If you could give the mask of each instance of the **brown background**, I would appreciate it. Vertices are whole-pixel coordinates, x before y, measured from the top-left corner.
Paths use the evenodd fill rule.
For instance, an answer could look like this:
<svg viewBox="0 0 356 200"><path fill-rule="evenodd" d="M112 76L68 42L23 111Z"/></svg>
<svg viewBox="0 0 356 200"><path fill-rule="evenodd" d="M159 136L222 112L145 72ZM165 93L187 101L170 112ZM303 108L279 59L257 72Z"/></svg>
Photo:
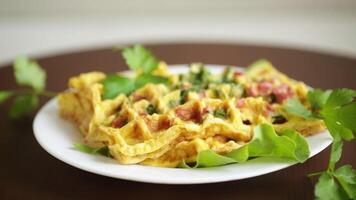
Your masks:
<svg viewBox="0 0 356 200"><path fill-rule="evenodd" d="M10 120L7 116L9 102L0 106L0 199L157 199L217 199L221 200L230 199L313 199L313 189L316 179L310 179L305 176L308 173L322 170L326 168L329 155L329 148L302 164L299 164L277 172L249 179L213 184L191 185L165 185L141 183L115 179L93 174L77 169L62 162L51 156L43 150L35 140L32 130L32 122L34 114L16 121ZM205 63L245 66L260 58L266 58L273 62L277 68L296 79L301 80L314 87L327 88L337 88L344 87L356 89L356 59L298 50L268 47L226 44L159 44L148 46L157 56L171 64L187 63L197 61ZM83 72L94 70L113 72L127 69L119 53L113 52L110 48L58 55L38 59L39 64L46 69L48 75L47 88L52 91L61 91L67 87L67 79L71 76ZM0 90L15 88L12 67L0 68ZM356 145L354 141L345 144L343 156L340 164L349 163L356 167ZM43 104L47 99L42 99Z"/></svg>

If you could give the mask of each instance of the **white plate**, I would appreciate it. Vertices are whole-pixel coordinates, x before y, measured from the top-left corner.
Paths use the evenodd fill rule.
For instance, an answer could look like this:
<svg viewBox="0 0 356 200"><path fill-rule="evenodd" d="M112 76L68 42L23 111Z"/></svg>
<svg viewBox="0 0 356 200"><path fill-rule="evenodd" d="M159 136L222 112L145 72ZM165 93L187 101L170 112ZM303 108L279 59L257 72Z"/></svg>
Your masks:
<svg viewBox="0 0 356 200"><path fill-rule="evenodd" d="M283 159L269 158L259 158L248 161L242 164L233 164L219 167L195 169L164 168L136 165L120 165L114 160L103 156L86 154L72 149L73 143L81 141L81 136L75 125L61 118L58 114L58 109L57 100L54 98L44 105L35 118L33 127L35 136L40 145L49 153L60 160L73 166L83 170L102 175L116 178L143 182L167 184L193 184L221 182L248 178L257 176L280 170L295 164L294 162ZM312 157L327 147L332 141L330 134L326 131L307 138L310 147ZM187 72L187 65L175 65L168 68L173 72ZM217 65L208 65L213 72L221 71L222 68ZM237 68L239 71L243 68Z"/></svg>

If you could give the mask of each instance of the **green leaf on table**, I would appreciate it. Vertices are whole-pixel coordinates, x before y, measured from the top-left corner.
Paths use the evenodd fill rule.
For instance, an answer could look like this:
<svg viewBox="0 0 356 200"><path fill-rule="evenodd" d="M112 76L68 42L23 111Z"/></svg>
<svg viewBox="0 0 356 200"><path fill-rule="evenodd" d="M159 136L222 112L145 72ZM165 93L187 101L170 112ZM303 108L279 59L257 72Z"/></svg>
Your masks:
<svg viewBox="0 0 356 200"><path fill-rule="evenodd" d="M158 76L150 74L142 74L136 78L135 85L136 89L138 89L142 87L148 83L159 84L168 84L168 79L166 77Z"/></svg>
<svg viewBox="0 0 356 200"><path fill-rule="evenodd" d="M0 103L4 102L5 101L13 95L13 92L7 91L0 91Z"/></svg>
<svg viewBox="0 0 356 200"><path fill-rule="evenodd" d="M102 82L103 86L103 98L106 99L112 99L116 97L120 94L122 93L124 94L128 94L135 90L135 80L131 78L117 75L110 75Z"/></svg>
<svg viewBox="0 0 356 200"><path fill-rule="evenodd" d="M16 97L11 106L9 114L11 118L18 118L30 112L37 107L38 103L39 103L38 96L34 95L20 95Z"/></svg>
<svg viewBox="0 0 356 200"><path fill-rule="evenodd" d="M158 67L158 63L159 63L158 59L152 54L153 53L144 47L145 46L139 45L134 45L134 46L130 48L128 47L124 48L122 52L122 55L126 61L126 62L130 69L135 70L142 69L143 73L149 73L153 71L154 69Z"/></svg>
<svg viewBox="0 0 356 200"><path fill-rule="evenodd" d="M312 117L312 115L311 111L308 110L299 100L295 99L288 99L284 104L284 109L289 113L297 116L302 117L306 119L308 119Z"/></svg>
<svg viewBox="0 0 356 200"><path fill-rule="evenodd" d="M325 104L327 100L331 93L331 90L324 91L319 89L315 89L308 92L308 100L310 103L313 109L318 110L316 109L321 109Z"/></svg>
<svg viewBox="0 0 356 200"><path fill-rule="evenodd" d="M315 196L320 200L343 200L347 199L347 197L345 193L342 189L337 183L331 174L327 173L328 172L323 172L321 176L319 178L318 182L315 187Z"/></svg>
<svg viewBox="0 0 356 200"><path fill-rule="evenodd" d="M34 90L39 91L43 91L45 87L46 74L44 70L37 64L37 62L31 60L26 57L17 57L14 63L14 72L16 80L16 81L19 85L28 86L32 87Z"/></svg>
<svg viewBox="0 0 356 200"><path fill-rule="evenodd" d="M80 143L75 143L73 146L74 149L88 154L97 154L102 155L107 157L111 157L108 146L106 146L98 148L94 148L84 144Z"/></svg>

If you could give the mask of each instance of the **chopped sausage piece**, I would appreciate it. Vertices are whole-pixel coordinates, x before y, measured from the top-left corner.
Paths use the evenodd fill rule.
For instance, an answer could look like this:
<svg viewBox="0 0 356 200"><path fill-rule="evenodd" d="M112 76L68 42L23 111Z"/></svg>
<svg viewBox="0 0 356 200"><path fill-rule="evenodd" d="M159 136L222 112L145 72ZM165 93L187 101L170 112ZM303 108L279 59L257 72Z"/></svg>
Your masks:
<svg viewBox="0 0 356 200"><path fill-rule="evenodd" d="M120 128L127 124L128 123L128 119L127 116L123 115L118 116L116 119L113 120L112 125L114 128Z"/></svg>
<svg viewBox="0 0 356 200"><path fill-rule="evenodd" d="M286 99L291 98L294 94L291 88L286 84L283 84L278 87L273 89L273 91L272 91L275 96L278 103L283 103Z"/></svg>
<svg viewBox="0 0 356 200"><path fill-rule="evenodd" d="M258 84L257 89L258 87L258 91L260 95L267 95L271 94L273 87L272 83L267 81L265 81L263 82Z"/></svg>

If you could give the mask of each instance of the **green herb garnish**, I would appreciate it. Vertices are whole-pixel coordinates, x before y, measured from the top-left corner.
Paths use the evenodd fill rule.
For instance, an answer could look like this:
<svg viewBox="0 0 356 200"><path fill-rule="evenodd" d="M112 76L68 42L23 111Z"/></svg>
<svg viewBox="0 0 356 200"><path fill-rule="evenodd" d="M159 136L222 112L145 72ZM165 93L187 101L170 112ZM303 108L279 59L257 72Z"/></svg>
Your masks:
<svg viewBox="0 0 356 200"><path fill-rule="evenodd" d="M42 69L38 63L26 57L17 57L13 65L14 70L14 74L16 82L19 86L24 86L24 88L14 90L0 91L0 104L12 97L16 97L15 98L10 108L9 115L12 118L18 118L24 115L29 113L37 107L39 103L39 96L43 96L52 97L56 95L54 92L45 91L45 87L46 75L45 71Z"/></svg>
<svg viewBox="0 0 356 200"><path fill-rule="evenodd" d="M131 48L127 47L123 48L122 53L122 55L130 69L137 71L138 70L142 70L143 73L150 73L157 67L159 62L157 58L154 56L152 52L147 49L144 46L137 44Z"/></svg>
<svg viewBox="0 0 356 200"><path fill-rule="evenodd" d="M95 154L102 155L107 157L111 157L110 152L108 146L106 146L98 148L94 148L84 144L80 143L75 143L73 146L74 149L79 151L82 152L89 154Z"/></svg>
<svg viewBox="0 0 356 200"><path fill-rule="evenodd" d="M150 115L155 114L153 113L157 113L157 111L154 105L150 104L146 107L146 112Z"/></svg>
<svg viewBox="0 0 356 200"><path fill-rule="evenodd" d="M227 113L225 109L221 108L217 108L219 109L215 109L213 112L213 114L215 117L222 118L226 118L227 117Z"/></svg>
<svg viewBox="0 0 356 200"><path fill-rule="evenodd" d="M315 196L319 199L356 199L356 174L354 169L349 165L342 166L335 170L335 167L341 156L342 152L343 140L349 141L354 138L353 132L356 131L356 125L355 121L356 111L356 103L354 99L356 96L356 91L349 89L340 89L324 91L318 89L308 92L308 100L312 107L312 112L306 109L302 104L298 103L294 100L288 100L285 106L286 111L290 113L307 119L310 118L322 119L333 137L333 142L330 155L329 163L326 171L310 174L309 176L321 175L320 176L315 188Z"/></svg>
<svg viewBox="0 0 356 200"><path fill-rule="evenodd" d="M134 79L122 76L116 75L110 75L102 82L104 90L103 94L103 98L106 99L111 99L115 98L118 94L122 93L125 94L129 94L133 91L134 91L136 87Z"/></svg>
<svg viewBox="0 0 356 200"><path fill-rule="evenodd" d="M158 61L156 57L147 49L140 45L136 45L131 48L125 47L122 51L122 55L130 69L135 70L138 76L134 78L127 77L119 75L110 75L102 82L104 90L103 97L105 99L111 99L115 98L118 94L125 94L127 95L149 83L160 84L168 84L168 79L165 77L158 76L151 74L158 66Z"/></svg>

